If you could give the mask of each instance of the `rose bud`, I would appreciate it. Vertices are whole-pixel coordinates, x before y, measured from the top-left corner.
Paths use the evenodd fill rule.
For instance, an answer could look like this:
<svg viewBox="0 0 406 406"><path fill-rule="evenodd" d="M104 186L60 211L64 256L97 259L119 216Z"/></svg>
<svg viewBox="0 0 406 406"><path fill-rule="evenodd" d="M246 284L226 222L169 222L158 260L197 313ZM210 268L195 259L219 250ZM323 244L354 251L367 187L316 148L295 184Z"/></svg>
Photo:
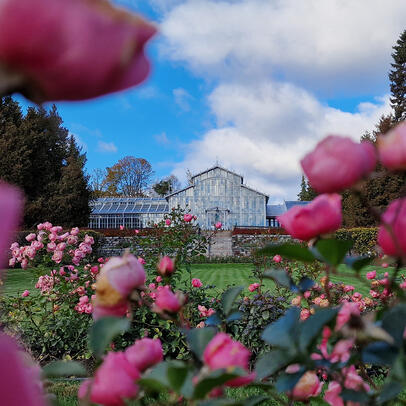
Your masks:
<svg viewBox="0 0 406 406"><path fill-rule="evenodd" d="M115 306L126 300L129 295L134 289L142 287L145 283L146 277L144 269L137 259L137 258L130 254L126 254L122 257L113 257L104 265L99 274L96 281L96 300L94 304L102 306Z"/></svg>
<svg viewBox="0 0 406 406"><path fill-rule="evenodd" d="M191 222L194 218L194 216L190 214L184 214L184 221L187 222Z"/></svg>
<svg viewBox="0 0 406 406"><path fill-rule="evenodd" d="M378 137L377 143L379 158L383 165L387 168L391 170L402 170L406 169L406 123L402 122L393 129L386 134Z"/></svg>
<svg viewBox="0 0 406 406"><path fill-rule="evenodd" d="M0 4L0 66L12 79L9 91L18 90L33 101L40 102L51 100L82 100L125 89L140 83L145 79L149 71L149 64L144 54L144 44L155 34L156 28L142 19L121 9L116 8L107 1L95 0L90 1L76 0L43 0L39 3L35 0L2 0Z"/></svg>
<svg viewBox="0 0 406 406"><path fill-rule="evenodd" d="M139 388L135 381L140 378L140 372L128 361L123 352L109 352L106 356L103 363L97 370L93 379L84 381L81 386L78 394L80 399L86 399L88 392L90 392L90 398L91 402L109 406L120 406L125 404L125 399L130 399L136 396Z"/></svg>
<svg viewBox="0 0 406 406"><path fill-rule="evenodd" d="M222 223L221 222L217 222L216 224L215 222L215 228L217 229L221 229L222 227Z"/></svg>
<svg viewBox="0 0 406 406"><path fill-rule="evenodd" d="M367 142L356 143L349 138L331 135L326 138L317 144L316 148L302 159L301 164L305 174L309 180L310 185L319 193L329 193L338 192L350 187L362 178L369 174L376 167L376 155L375 150L372 144Z"/></svg>
<svg viewBox="0 0 406 406"><path fill-rule="evenodd" d="M157 267L159 273L163 276L169 276L174 272L175 268L175 264L173 260L169 257L165 256L160 259L160 260Z"/></svg>
<svg viewBox="0 0 406 406"><path fill-rule="evenodd" d="M163 359L163 352L161 342L159 339L144 338L139 340L138 340L131 346L126 349L125 355L130 364L142 372L148 368L162 361Z"/></svg>
<svg viewBox="0 0 406 406"><path fill-rule="evenodd" d="M239 367L249 372L249 359L251 355L250 351L241 344L240 342L232 340L226 333L217 333L215 337L211 340L204 350L203 357L204 363L212 370L234 367ZM255 378L255 374L251 374L233 379L226 383L227 386L240 386L248 384Z"/></svg>
<svg viewBox="0 0 406 406"><path fill-rule="evenodd" d="M341 196L337 194L324 194L317 197L310 203L305 206L295 206L282 215L278 217L278 221L282 224L283 228L293 237L302 240L307 241L317 236L336 231L340 226L342 221L341 206Z"/></svg>
<svg viewBox="0 0 406 406"><path fill-rule="evenodd" d="M192 286L198 288L202 287L203 285L200 279L196 278L193 278L192 281Z"/></svg>
<svg viewBox="0 0 406 406"><path fill-rule="evenodd" d="M305 401L311 397L318 396L321 392L323 384L319 379L316 373L311 371L307 371L300 379L294 388L290 396L293 400L298 401Z"/></svg>
<svg viewBox="0 0 406 406"><path fill-rule="evenodd" d="M171 291L169 286L163 286L162 289L158 290L156 294L156 297L154 305L154 310L157 312L164 312L175 313L179 311L183 304L181 299Z"/></svg>
<svg viewBox="0 0 406 406"><path fill-rule="evenodd" d="M166 219L165 222L166 225L169 226L171 225L171 220L170 219Z"/></svg>
<svg viewBox="0 0 406 406"><path fill-rule="evenodd" d="M406 252L406 235L405 231L406 227L406 198L402 198L391 202L381 218L382 222L379 228L377 241L385 254L393 256L403 256ZM387 229L388 226L390 230Z"/></svg>

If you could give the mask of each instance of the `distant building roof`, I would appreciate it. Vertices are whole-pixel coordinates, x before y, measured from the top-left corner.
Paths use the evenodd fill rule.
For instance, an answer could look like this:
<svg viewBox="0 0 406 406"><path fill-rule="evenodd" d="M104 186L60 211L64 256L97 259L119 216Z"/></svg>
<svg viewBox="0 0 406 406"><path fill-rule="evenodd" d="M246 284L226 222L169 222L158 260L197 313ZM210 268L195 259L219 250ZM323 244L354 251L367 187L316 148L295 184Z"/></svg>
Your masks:
<svg viewBox="0 0 406 406"><path fill-rule="evenodd" d="M192 179L205 173L218 168L219 169L237 176L241 178L241 183L243 183L243 176L237 173L222 167L220 165L216 165L214 166L209 168L203 171L192 176Z"/></svg>
<svg viewBox="0 0 406 406"><path fill-rule="evenodd" d="M266 210L266 216L269 217L276 217L281 215L293 207L298 206L305 206L311 202L309 201L284 201L284 203L280 204L273 204L267 205Z"/></svg>
<svg viewBox="0 0 406 406"><path fill-rule="evenodd" d="M104 214L130 214L153 213L166 213L170 210L168 204L165 198L133 198L129 197L125 198L115 197L109 197L105 198L99 198L91 202L92 211L91 215Z"/></svg>

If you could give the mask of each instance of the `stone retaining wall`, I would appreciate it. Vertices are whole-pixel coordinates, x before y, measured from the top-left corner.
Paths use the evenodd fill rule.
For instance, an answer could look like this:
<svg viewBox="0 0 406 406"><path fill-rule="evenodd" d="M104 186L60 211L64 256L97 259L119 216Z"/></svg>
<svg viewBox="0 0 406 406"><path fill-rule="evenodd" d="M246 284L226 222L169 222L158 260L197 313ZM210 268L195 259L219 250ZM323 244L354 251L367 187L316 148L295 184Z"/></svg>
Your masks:
<svg viewBox="0 0 406 406"><path fill-rule="evenodd" d="M229 255L246 257L251 255L252 251L261 247L270 242L274 241L289 240L291 236L285 235L278 235L260 234L256 235L244 234L239 234L231 235L231 232L220 232L212 242L212 246L207 255L212 257L231 256ZM134 241L133 237L105 237L100 240L99 256L107 257L120 255L124 252L125 248L131 247ZM136 255L143 255L140 250Z"/></svg>

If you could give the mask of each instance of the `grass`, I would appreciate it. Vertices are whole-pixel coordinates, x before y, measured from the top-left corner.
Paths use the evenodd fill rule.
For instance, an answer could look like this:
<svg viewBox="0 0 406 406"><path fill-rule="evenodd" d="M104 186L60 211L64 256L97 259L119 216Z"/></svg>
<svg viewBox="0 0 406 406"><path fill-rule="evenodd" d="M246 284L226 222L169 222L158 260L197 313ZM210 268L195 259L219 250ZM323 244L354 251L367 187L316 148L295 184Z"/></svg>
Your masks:
<svg viewBox="0 0 406 406"><path fill-rule="evenodd" d="M232 285L241 286L245 286L245 293L248 293L248 285L257 281L252 273L253 265L246 263L211 263L209 264L192 264L192 278L198 278L202 281L204 285L211 285L216 287L213 293L217 290L221 290ZM7 273L6 280L3 288L6 296L15 296L20 295L24 290L28 289L32 294L36 294L35 284L38 278L38 273L31 269L24 270L20 269L9 269ZM359 279L356 278L351 270L342 264L338 269L337 274L331 274L331 281L336 283L339 282L354 286L356 290L365 295L369 293L369 281L366 280L365 276L367 272L376 269L379 276L382 276L387 270L390 274L392 269L386 269L379 267L370 266L365 268L361 273ZM274 290L275 286L271 280L265 280L264 285L266 289ZM189 283L187 274L182 280L185 285ZM44 273L48 272L44 269Z"/></svg>

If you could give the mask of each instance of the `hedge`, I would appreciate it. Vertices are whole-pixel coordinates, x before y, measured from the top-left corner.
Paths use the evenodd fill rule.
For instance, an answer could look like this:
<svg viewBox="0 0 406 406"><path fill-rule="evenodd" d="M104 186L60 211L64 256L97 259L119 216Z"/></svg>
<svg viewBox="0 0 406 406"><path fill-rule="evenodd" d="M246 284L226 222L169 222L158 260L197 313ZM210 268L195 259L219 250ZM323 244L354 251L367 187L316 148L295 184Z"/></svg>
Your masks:
<svg viewBox="0 0 406 406"><path fill-rule="evenodd" d="M377 237L378 227L372 227L368 228L366 227L356 227L358 228L341 229L337 230L336 235L337 239L344 240L353 240L354 244L352 250L353 254L365 255L377 252L376 251Z"/></svg>

